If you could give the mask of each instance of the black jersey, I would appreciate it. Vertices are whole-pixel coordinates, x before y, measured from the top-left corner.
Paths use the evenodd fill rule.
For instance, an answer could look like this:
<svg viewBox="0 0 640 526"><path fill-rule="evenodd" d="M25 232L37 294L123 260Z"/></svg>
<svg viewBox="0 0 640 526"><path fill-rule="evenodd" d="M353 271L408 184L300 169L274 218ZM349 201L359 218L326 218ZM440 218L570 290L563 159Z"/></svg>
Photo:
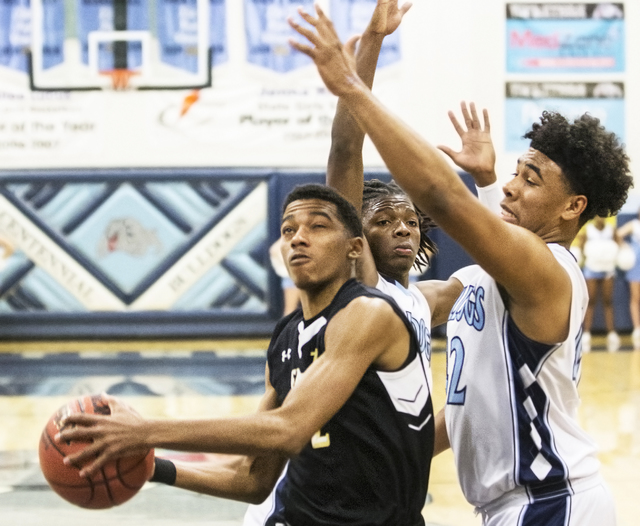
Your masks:
<svg viewBox="0 0 640 526"><path fill-rule="evenodd" d="M369 526L378 525L411 526L424 524L421 512L425 502L430 466L434 444L434 423L432 403L426 370L429 366L420 352L417 339L410 324L393 300L376 290L349 279L340 289L330 305L312 319L304 320L300 309L289 315L276 326L268 351L270 379L281 404L299 376L324 352L324 333L331 318L358 296L380 297L389 303L408 329L411 343L408 357L402 368L395 372L380 371L370 366L353 393L342 408L314 436L298 455L290 459L285 477L277 486L275 511L265 523L269 525L311 526L343 524Z"/></svg>

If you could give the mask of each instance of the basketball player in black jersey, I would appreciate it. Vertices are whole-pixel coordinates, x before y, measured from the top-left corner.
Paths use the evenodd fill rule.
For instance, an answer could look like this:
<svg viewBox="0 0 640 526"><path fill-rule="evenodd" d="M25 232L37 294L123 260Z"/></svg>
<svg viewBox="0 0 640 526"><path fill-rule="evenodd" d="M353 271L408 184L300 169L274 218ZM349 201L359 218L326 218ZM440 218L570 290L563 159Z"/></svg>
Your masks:
<svg viewBox="0 0 640 526"><path fill-rule="evenodd" d="M433 446L434 420L425 363L409 321L392 300L375 289L365 287L353 278L355 263L363 251L362 225L355 208L334 190L317 184L295 188L285 202L281 230L283 257L293 281L301 291L301 308L281 320L274 331L267 355L266 390L259 413L246 417L204 420L153 421L144 419L110 396L111 417L81 414L68 416L67 422L81 426L61 432L57 439L94 441L81 452L65 458L68 464L85 465L81 474L93 475L109 460L157 447L179 450L256 456L254 464L240 463L245 469L201 468L157 459L153 480L212 495L260 503L273 488L285 460L289 460L287 476L277 489L275 509L266 524L300 526L335 524L411 526L424 524L421 512L425 499Z"/></svg>

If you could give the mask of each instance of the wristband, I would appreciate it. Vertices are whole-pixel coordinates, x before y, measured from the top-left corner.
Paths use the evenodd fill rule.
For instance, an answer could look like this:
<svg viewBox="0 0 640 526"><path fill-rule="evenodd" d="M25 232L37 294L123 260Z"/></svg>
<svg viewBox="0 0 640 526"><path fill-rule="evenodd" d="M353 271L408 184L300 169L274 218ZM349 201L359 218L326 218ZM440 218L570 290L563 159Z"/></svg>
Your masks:
<svg viewBox="0 0 640 526"><path fill-rule="evenodd" d="M500 203L505 196L502 190L502 185L497 181L489 185L482 187L476 186L479 201L493 212L499 214L501 210Z"/></svg>
<svg viewBox="0 0 640 526"><path fill-rule="evenodd" d="M157 482L169 485L174 485L176 480L177 473L175 464L171 461L166 459L155 457L154 461L155 465L154 473L152 477L149 481L152 482Z"/></svg>

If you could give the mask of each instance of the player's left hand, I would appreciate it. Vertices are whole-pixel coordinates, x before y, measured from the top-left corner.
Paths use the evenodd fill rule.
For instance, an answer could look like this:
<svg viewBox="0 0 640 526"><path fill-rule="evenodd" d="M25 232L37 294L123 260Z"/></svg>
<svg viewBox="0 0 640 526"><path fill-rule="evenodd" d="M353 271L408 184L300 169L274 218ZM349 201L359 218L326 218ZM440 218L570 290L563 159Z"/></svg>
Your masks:
<svg viewBox="0 0 640 526"><path fill-rule="evenodd" d="M134 409L113 397L103 394L109 405L111 413L109 416L80 413L73 413L67 416L64 421L64 429L56 435L55 440L59 442L75 441L84 442L90 442L85 448L64 458L64 463L68 465L81 466L80 476L90 477L108 462L117 458L147 453L150 448L146 443L146 436L143 425L145 421Z"/></svg>
<svg viewBox="0 0 640 526"><path fill-rule="evenodd" d="M303 44L293 40L289 41L291 46L310 57L315 63L326 86L333 94L339 96L349 93L358 85L362 86L362 82L356 72L356 66L354 57L356 44L360 37L356 36L350 38L344 46L338 37L332 22L324 13L320 7L316 4L317 17L313 17L302 8L298 8L299 15L309 24L314 27L315 31L301 25L291 18L287 19L292 28L307 39L313 46Z"/></svg>
<svg viewBox="0 0 640 526"><path fill-rule="evenodd" d="M471 174L478 186L485 186L496 180L495 169L496 156L490 133L490 123L487 110L483 109L483 123L481 124L474 102L470 103L468 109L466 102L461 102L461 110L466 128L461 125L452 111L447 112L455 129L462 141L462 151L456 152L448 146L441 145L437 147L450 157L456 165Z"/></svg>
<svg viewBox="0 0 640 526"><path fill-rule="evenodd" d="M398 0L378 0L368 27L371 32L386 36L392 34L399 26L405 14L412 6L412 2L406 2L400 8L398 5Z"/></svg>

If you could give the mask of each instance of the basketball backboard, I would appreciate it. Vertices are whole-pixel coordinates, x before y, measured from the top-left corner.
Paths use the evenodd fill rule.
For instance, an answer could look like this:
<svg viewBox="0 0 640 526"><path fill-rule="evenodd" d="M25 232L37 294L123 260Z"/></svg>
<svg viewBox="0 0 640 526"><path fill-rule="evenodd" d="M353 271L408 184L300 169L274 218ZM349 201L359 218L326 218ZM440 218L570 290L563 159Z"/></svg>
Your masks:
<svg viewBox="0 0 640 526"><path fill-rule="evenodd" d="M125 85L137 89L191 89L211 86L212 44L212 28L224 28L224 24L213 23L212 17L224 18L224 3L199 0L32 0L32 36L29 72L31 89L35 91L62 90L66 91L123 88L114 81L113 72L127 72Z"/></svg>

